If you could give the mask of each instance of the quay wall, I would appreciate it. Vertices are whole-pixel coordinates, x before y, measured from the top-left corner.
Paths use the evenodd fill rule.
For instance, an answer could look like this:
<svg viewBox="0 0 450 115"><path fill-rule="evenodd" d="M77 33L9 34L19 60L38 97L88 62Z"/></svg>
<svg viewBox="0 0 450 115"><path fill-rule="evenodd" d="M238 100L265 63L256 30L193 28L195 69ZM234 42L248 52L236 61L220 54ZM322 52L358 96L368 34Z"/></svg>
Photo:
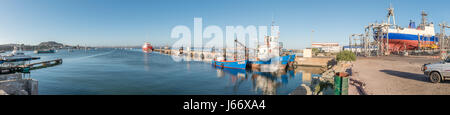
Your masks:
<svg viewBox="0 0 450 115"><path fill-rule="evenodd" d="M38 93L38 81L33 79L24 79L22 78L22 74L16 73L17 74L12 74L0 75L0 95L37 95Z"/></svg>
<svg viewBox="0 0 450 115"><path fill-rule="evenodd" d="M330 62L335 58L331 57L296 57L294 64L294 65L299 66L317 66L324 67L328 66Z"/></svg>

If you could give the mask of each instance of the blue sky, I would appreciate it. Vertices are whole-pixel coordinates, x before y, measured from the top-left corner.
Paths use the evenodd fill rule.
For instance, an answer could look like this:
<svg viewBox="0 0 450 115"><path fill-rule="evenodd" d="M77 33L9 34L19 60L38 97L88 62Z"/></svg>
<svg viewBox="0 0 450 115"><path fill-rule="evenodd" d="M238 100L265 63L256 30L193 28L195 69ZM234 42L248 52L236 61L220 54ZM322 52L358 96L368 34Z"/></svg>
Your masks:
<svg viewBox="0 0 450 115"><path fill-rule="evenodd" d="M178 39L170 38L171 29L177 25L187 25L193 32L193 17L203 17L203 26L214 25L220 26L225 32L225 26L249 25L262 26L270 25L273 15L276 24L280 26L280 41L284 43L287 48L302 48L309 47L311 42L337 42L344 46L348 43L347 39L350 34L363 32L363 27L369 23L386 20L387 10L390 2L395 7L396 21L400 26L407 26L410 19L420 23L420 14L423 9L429 13L429 21L437 24L443 21L450 22L450 1L446 0L0 0L0 44L14 43L35 44L45 41L55 41L71 45L108 46L123 46L140 45L147 40L155 45L173 44ZM436 25L436 32L440 31Z"/></svg>

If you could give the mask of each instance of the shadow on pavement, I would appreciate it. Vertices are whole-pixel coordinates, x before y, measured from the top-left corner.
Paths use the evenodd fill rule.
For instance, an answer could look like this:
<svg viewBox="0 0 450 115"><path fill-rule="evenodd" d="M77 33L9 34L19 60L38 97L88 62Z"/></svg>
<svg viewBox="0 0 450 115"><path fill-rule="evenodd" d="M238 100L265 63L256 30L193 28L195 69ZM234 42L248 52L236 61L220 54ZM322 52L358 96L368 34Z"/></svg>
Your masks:
<svg viewBox="0 0 450 115"><path fill-rule="evenodd" d="M380 70L380 71L385 73L391 75L403 78L416 80L419 81L431 83L427 78L426 76L422 74L418 74L414 73L404 72L392 70Z"/></svg>

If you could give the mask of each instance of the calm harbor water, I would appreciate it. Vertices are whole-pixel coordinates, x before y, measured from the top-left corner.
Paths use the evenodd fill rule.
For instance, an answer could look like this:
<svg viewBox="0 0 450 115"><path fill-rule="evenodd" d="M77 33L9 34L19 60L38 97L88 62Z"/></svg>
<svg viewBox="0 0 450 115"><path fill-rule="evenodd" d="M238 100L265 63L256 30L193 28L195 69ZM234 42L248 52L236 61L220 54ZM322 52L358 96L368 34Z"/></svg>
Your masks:
<svg viewBox="0 0 450 115"><path fill-rule="evenodd" d="M38 56L42 58L31 62L35 62L49 60L59 58L63 58L63 64L57 66L31 71L30 77L39 81L39 94L65 94L69 95L80 94L150 94L154 95L167 94L183 95L190 94L199 94L252 95L271 94L286 95L302 84L310 85L311 81L321 76L319 74L309 73L308 71L288 70L284 72L272 73L264 73L230 69L221 69L213 67L210 63L199 61L183 61L177 62L173 60L171 56L157 53L146 54L137 49L133 50L113 49L99 49L95 50L74 50L70 52L66 50L60 50L53 54L34 54L31 52L25 52L27 55Z"/></svg>

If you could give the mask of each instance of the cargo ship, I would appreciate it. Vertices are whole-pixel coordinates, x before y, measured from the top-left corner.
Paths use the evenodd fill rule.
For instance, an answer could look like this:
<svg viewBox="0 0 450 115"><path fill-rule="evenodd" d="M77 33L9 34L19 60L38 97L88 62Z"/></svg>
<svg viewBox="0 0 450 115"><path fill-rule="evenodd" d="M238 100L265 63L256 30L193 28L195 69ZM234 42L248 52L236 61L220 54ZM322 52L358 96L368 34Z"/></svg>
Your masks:
<svg viewBox="0 0 450 115"><path fill-rule="evenodd" d="M153 48L150 43L146 42L142 47L143 52L147 53L151 53L153 50Z"/></svg>
<svg viewBox="0 0 450 115"><path fill-rule="evenodd" d="M383 41L390 40L388 41L389 45L389 51L397 51L412 50L416 50L420 48L428 48L433 49L437 48L436 41L437 43L439 38L435 37L434 23L428 23L426 18L427 14L423 11L421 15L422 15L422 22L416 28L415 23L416 22L410 21L410 22L408 27L406 28L399 27L395 25L389 28L385 29L381 29L383 37ZM374 36L375 39L379 38L378 36ZM375 35L377 35L376 32Z"/></svg>

